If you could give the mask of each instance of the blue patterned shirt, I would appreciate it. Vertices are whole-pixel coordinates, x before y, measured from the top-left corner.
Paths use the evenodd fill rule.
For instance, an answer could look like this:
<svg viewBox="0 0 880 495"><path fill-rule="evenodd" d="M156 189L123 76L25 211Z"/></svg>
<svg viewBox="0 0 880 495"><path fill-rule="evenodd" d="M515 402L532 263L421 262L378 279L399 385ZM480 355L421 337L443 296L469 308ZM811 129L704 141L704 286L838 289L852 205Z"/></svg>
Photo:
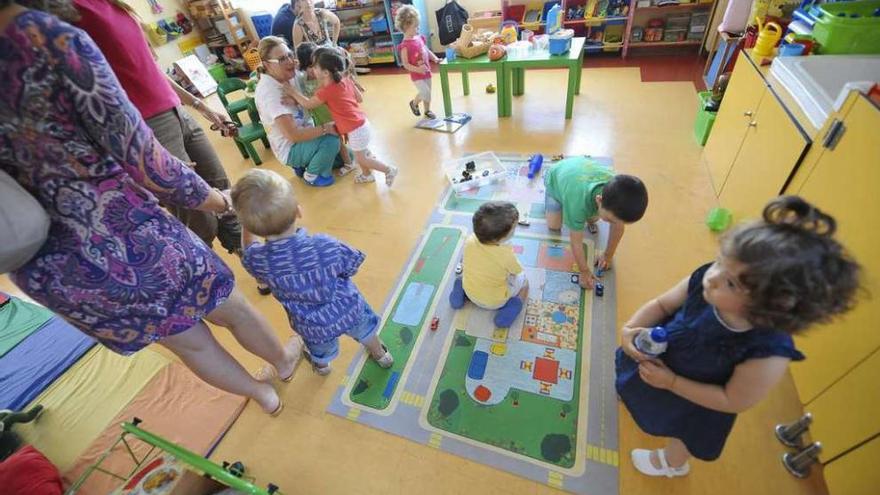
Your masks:
<svg viewBox="0 0 880 495"><path fill-rule="evenodd" d="M282 304L287 312L291 326L307 343L321 343L329 341L345 333L360 322L366 302L351 279L365 259L365 254L329 236L319 234L310 237L304 229L299 228L295 235L281 239L270 240L265 243L252 243L245 249L242 261L245 268L251 275L269 285L275 298Z"/></svg>

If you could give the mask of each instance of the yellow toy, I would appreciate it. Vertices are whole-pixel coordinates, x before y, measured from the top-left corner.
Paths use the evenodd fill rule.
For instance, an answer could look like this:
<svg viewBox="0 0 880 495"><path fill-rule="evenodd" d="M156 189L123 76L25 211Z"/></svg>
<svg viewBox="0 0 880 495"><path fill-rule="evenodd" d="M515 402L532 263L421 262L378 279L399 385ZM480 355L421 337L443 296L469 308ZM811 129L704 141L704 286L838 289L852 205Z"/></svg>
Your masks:
<svg viewBox="0 0 880 495"><path fill-rule="evenodd" d="M517 41L517 29L515 21L505 21L501 30L500 35L502 39L504 44L509 44L513 43Z"/></svg>
<svg viewBox="0 0 880 495"><path fill-rule="evenodd" d="M760 18L756 18L758 25L759 32L757 40L752 54L762 57L766 57L772 55L774 47L781 37L783 32L782 28L779 24L769 21L766 25L762 25Z"/></svg>

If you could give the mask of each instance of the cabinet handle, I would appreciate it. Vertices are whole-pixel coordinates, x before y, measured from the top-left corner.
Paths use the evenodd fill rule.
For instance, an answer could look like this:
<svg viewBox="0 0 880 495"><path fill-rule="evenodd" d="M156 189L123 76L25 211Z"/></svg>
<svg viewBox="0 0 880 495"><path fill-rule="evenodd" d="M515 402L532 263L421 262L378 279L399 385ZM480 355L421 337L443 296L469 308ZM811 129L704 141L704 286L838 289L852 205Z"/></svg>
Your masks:
<svg viewBox="0 0 880 495"><path fill-rule="evenodd" d="M753 115L753 111L747 111L743 113L743 116L750 117Z"/></svg>
<svg viewBox="0 0 880 495"><path fill-rule="evenodd" d="M752 121L747 124L751 127L757 127L757 121Z"/></svg>
<svg viewBox="0 0 880 495"><path fill-rule="evenodd" d="M845 126L842 121L836 119L830 126L823 139L823 143L822 144L825 148L833 150L845 130Z"/></svg>

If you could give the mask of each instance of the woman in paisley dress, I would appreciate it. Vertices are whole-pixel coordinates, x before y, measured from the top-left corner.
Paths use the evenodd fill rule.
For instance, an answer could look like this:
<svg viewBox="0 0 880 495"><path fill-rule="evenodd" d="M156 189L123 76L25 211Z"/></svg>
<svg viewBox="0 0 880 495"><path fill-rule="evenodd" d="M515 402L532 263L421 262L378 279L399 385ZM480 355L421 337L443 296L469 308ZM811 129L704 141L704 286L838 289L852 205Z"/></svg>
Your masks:
<svg viewBox="0 0 880 495"><path fill-rule="evenodd" d="M266 413L277 414L283 406L280 397L269 382L256 380L215 340L204 320L228 328L243 347L270 363L273 376L291 377L300 355L300 342L294 341L283 347L265 320L234 287L233 273L207 245L159 205L159 200L179 206L217 213L230 211L227 195L209 187L195 172L161 147L122 89L103 56L88 35L49 14L0 0L0 166L39 201L52 220L48 240L33 259L11 275L14 282L26 293L113 351L129 355L156 341L171 350L199 377L218 388L254 399ZM51 8L51 0L28 0L34 7Z"/></svg>

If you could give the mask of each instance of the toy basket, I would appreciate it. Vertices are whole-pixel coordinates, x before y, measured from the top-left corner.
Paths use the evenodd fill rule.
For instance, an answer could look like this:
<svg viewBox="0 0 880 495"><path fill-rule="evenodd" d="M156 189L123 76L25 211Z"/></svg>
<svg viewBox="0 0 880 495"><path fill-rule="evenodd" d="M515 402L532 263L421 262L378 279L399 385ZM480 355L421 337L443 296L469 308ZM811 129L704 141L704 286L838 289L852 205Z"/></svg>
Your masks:
<svg viewBox="0 0 880 495"><path fill-rule="evenodd" d="M249 48L244 52L243 57L248 68L252 71L256 69L261 66L261 59L258 50L255 48Z"/></svg>
<svg viewBox="0 0 880 495"><path fill-rule="evenodd" d="M507 170L501 162L493 152L483 152L447 162L443 167L452 189L457 193L478 188L496 181L505 179L508 174ZM468 172L468 176L464 176L464 172Z"/></svg>

